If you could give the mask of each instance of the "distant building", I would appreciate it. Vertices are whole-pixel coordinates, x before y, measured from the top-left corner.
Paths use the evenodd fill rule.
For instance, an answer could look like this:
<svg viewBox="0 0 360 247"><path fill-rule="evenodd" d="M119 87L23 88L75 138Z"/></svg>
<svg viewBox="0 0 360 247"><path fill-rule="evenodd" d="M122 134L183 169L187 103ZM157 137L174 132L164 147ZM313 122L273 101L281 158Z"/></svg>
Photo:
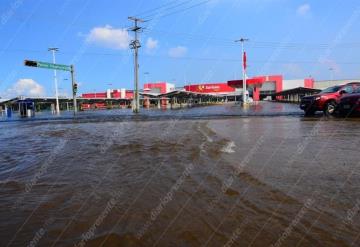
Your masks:
<svg viewBox="0 0 360 247"><path fill-rule="evenodd" d="M236 92L236 89L228 85L227 82L222 82L218 83L208 83L198 84L188 85L184 86L185 91L187 91L197 93L202 93L218 95L223 95L232 94Z"/></svg>
<svg viewBox="0 0 360 247"><path fill-rule="evenodd" d="M112 90L113 89L109 89L105 92L98 92L86 93L82 94L81 98L86 99L133 99L133 94L134 96L133 90L120 89L116 89Z"/></svg>
<svg viewBox="0 0 360 247"><path fill-rule="evenodd" d="M247 87L254 100L258 101L267 97L274 97L275 94L280 92L286 90L292 89L300 87L307 88L311 89L314 88L314 79L310 78L294 80L284 80L282 75L271 75L269 76L259 76L247 79ZM228 86L236 88L243 88L243 80L234 80L232 81L228 81Z"/></svg>
<svg viewBox="0 0 360 247"><path fill-rule="evenodd" d="M159 82L155 83L148 83L144 84L144 92L152 94L165 94L175 90L175 85L170 83L164 82Z"/></svg>
<svg viewBox="0 0 360 247"><path fill-rule="evenodd" d="M315 85L314 87L318 89L326 89L326 88L338 85L346 84L352 82L360 82L360 79L356 79L352 80L350 79L347 79L343 80L327 80L315 81Z"/></svg>
<svg viewBox="0 0 360 247"><path fill-rule="evenodd" d="M299 88L303 88L303 90L312 89L324 89L331 86L353 82L360 80L332 80L316 81L312 78L289 80L284 79L282 75L270 75L266 76L258 76L247 79L247 88L251 97L256 101L268 98L275 99L275 95L278 95L280 92L287 91ZM233 96L231 97L242 95L242 87L243 83L242 80L231 80L233 81L219 82L196 83L187 85L183 87L176 87L173 83L164 82L146 83L140 93L143 95L148 95L145 97L155 97L175 91L186 91L194 93L217 95L218 96ZM119 89L109 89L105 92L93 93L86 93L82 94L82 99L125 99L132 100L134 96L133 90ZM276 98L280 99L280 97L278 96Z"/></svg>

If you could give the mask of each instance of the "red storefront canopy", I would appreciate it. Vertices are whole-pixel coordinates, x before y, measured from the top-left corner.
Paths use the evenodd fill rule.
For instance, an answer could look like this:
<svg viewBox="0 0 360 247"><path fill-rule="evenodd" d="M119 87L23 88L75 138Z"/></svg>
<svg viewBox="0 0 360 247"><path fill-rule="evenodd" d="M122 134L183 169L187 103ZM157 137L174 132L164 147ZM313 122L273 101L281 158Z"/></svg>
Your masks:
<svg viewBox="0 0 360 247"><path fill-rule="evenodd" d="M250 78L246 80L246 81L247 86L253 86L260 85L264 83L265 83L265 79L262 77L258 77L260 78ZM231 80L233 81L228 81L228 86L235 88L242 88L243 86L243 80Z"/></svg>

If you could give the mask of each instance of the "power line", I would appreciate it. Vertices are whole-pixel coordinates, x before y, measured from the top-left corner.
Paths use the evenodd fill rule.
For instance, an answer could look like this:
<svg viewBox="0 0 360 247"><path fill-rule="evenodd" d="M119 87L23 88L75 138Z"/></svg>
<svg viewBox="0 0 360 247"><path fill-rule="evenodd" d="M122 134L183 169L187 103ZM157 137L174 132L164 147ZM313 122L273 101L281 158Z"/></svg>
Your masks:
<svg viewBox="0 0 360 247"><path fill-rule="evenodd" d="M196 60L211 61L215 61L219 60L219 58L205 57L178 57L176 58L168 56L142 54L143 57L152 58L166 58L176 60ZM81 55L88 56L113 56L117 57L122 56L128 56L128 54L123 54L120 52L105 53L101 52L85 52ZM37 53L43 53L43 54L47 53L46 51L42 50L36 50L16 49L9 49L5 50L0 50L0 52L9 53L18 53L22 52ZM71 55L77 54L79 52L75 51L59 51L58 54ZM221 61L235 62L242 61L241 59L235 58L225 58L220 60L223 60ZM360 62L352 62L347 61L343 62L339 62L339 64L360 64ZM317 63L318 61L296 61L293 63ZM289 60L282 61L284 60L280 60L278 61L274 61L271 63L275 63L279 62L281 63L285 63L294 62ZM269 62L266 60L251 60L250 58L249 62Z"/></svg>
<svg viewBox="0 0 360 247"><path fill-rule="evenodd" d="M200 40L205 39L210 39L215 41L215 40L223 43L226 42L231 42L234 40L232 39L220 38L216 38L204 35L193 34L177 32L170 32L166 30L152 29L151 29L144 30L144 33L149 33L164 34L174 36L184 37L188 37L190 39L196 39Z"/></svg>
<svg viewBox="0 0 360 247"><path fill-rule="evenodd" d="M211 1L214 1L212 0L206 0L198 3L185 8L184 8L171 12L160 15L154 15L145 17L146 19L150 19L151 22L151 18L156 17L158 19L166 17L183 12L184 12L191 9L205 4Z"/></svg>
<svg viewBox="0 0 360 247"><path fill-rule="evenodd" d="M224 58L220 59L217 57L190 57L192 56L184 57L173 57L161 55L154 55L142 54L142 57L147 58L157 58L161 59L180 60L187 60L210 61L218 61L220 60L224 62L241 62L242 60L238 58ZM81 55L88 56L101 56L120 57L118 56L125 57L129 55L127 53L115 52L106 53L100 52L85 52ZM271 63L276 64L294 63L295 64L316 64L320 62L317 60L300 60L296 61L292 60L279 60L275 61L271 61ZM0 48L0 52L9 53L15 53L24 52L44 54L48 51L40 50L15 49L7 49L1 50ZM336 61L337 64L346 65L359 65L360 62L344 61ZM257 63L266 63L270 60L264 60L248 59L248 64ZM79 53L76 51L59 51L58 54L69 55L73 55Z"/></svg>
<svg viewBox="0 0 360 247"><path fill-rule="evenodd" d="M150 13L155 12L165 7L170 6L178 2L178 0L174 0L174 1L169 2L158 6L158 7L153 8L146 11L141 12L134 15L135 16L144 16L146 14Z"/></svg>
<svg viewBox="0 0 360 247"><path fill-rule="evenodd" d="M299 43L301 42L293 43L288 43L272 41L251 41L248 45L249 48L259 48L264 49L268 48L289 49L327 49L333 47L334 45L330 43ZM166 30L152 29L150 30L146 30L143 32L148 34L155 33L160 36L161 34L182 37L186 37L184 38L191 41L194 40L202 40L206 39L207 41L211 41L211 44L217 44L218 46L231 47L237 47L233 42L234 38L218 38L205 35L197 34L192 34L177 32L170 32ZM351 42L349 43L342 43L336 44L336 48L347 48L345 49L360 48L360 42Z"/></svg>
<svg viewBox="0 0 360 247"><path fill-rule="evenodd" d="M140 16L143 18L147 18L147 16L150 16L156 14L160 11L171 10L183 5L184 5L194 0L188 0L180 3L179 4L177 0L174 1L172 1L169 3L161 5L156 8L151 9L147 11L140 13L139 13L135 16ZM178 3L175 5L173 4ZM171 6L172 5L174 6ZM145 15L146 14L148 15Z"/></svg>

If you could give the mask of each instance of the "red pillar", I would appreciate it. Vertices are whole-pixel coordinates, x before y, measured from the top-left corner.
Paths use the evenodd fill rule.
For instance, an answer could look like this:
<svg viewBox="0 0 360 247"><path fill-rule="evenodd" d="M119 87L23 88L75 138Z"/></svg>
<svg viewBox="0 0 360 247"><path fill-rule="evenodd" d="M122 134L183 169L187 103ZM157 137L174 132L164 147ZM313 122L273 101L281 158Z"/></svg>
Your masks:
<svg viewBox="0 0 360 247"><path fill-rule="evenodd" d="M281 92L283 89L283 76L279 75L275 75L277 76L269 76L268 81L275 81L275 82L276 90L275 88L276 93ZM283 98L280 96L275 97L278 99L279 99Z"/></svg>
<svg viewBox="0 0 360 247"><path fill-rule="evenodd" d="M260 88L261 87L255 86L253 90L253 100L256 101L260 101Z"/></svg>
<svg viewBox="0 0 360 247"><path fill-rule="evenodd" d="M314 88L314 79L312 78L306 78L304 81L304 87L309 88Z"/></svg>

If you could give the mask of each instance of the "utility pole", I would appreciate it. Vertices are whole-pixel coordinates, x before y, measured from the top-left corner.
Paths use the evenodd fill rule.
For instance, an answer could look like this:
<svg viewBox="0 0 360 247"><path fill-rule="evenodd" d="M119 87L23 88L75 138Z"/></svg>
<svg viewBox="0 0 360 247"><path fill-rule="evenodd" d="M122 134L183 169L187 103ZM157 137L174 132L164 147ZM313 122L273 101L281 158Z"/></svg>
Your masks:
<svg viewBox="0 0 360 247"><path fill-rule="evenodd" d="M243 104L245 105L247 102L246 93L247 89L246 82L246 65L245 56L244 43L250 40L246 38L242 38L239 40L234 41L237 42L241 42L242 50L242 64L243 82Z"/></svg>
<svg viewBox="0 0 360 247"><path fill-rule="evenodd" d="M139 80L138 71L139 67L138 60L138 50L141 46L140 42L138 39L138 33L142 31L142 28L138 26L139 21L140 22L144 22L144 20L134 17L128 17L128 19L134 22L134 26L129 30L135 33L135 38L130 44L130 48L134 50L134 82L135 86L134 99L134 105L133 112L135 113L139 113L140 111L139 89Z"/></svg>
<svg viewBox="0 0 360 247"><path fill-rule="evenodd" d="M58 89L57 72L55 68L54 71L54 77L55 89L56 105L56 114L60 114L59 101L58 93ZM55 52L58 52L59 50L59 48L52 47L47 49L49 50L47 51L51 51L52 52L53 60L53 64L56 64Z"/></svg>

